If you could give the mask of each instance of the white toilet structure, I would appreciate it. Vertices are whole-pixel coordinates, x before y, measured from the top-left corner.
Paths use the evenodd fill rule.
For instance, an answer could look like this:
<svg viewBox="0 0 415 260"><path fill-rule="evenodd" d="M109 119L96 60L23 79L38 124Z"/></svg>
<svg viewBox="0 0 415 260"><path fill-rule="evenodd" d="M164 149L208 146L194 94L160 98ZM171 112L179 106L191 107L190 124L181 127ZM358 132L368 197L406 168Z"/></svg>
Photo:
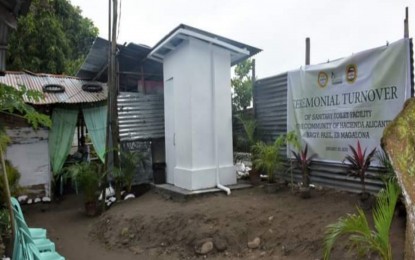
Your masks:
<svg viewBox="0 0 415 260"><path fill-rule="evenodd" d="M230 67L259 52L259 49L185 25L180 25L158 43L148 56L163 63L166 161L166 182L188 190L199 190L217 187L229 193L229 189L224 186L236 184L236 174L233 163L232 128L231 90L230 81Z"/></svg>

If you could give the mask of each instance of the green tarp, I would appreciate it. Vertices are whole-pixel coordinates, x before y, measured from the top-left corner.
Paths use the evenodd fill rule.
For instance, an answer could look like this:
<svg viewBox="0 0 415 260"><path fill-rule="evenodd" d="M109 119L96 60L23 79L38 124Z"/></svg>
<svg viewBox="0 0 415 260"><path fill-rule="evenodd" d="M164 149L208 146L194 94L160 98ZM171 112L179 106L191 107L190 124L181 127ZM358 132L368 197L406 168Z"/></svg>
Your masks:
<svg viewBox="0 0 415 260"><path fill-rule="evenodd" d="M98 156L103 163L105 160L105 156L106 134L107 110L107 106L105 105L103 106L87 108L83 108L83 113L85 122L88 130L88 134L93 144L95 150Z"/></svg>
<svg viewBox="0 0 415 260"><path fill-rule="evenodd" d="M55 108L52 115L52 125L49 136L49 151L53 173L57 173L61 170L69 152L73 141L79 109ZM95 151L102 162L104 162L105 156L106 134L107 106L103 104L103 106L83 108L84 119L88 130L88 134L93 144Z"/></svg>
<svg viewBox="0 0 415 260"><path fill-rule="evenodd" d="M78 109L70 109L54 108L52 116L52 126L49 135L49 151L52 168L54 174L58 173L61 169L66 159L72 144L75 129L77 120L77 116L79 111Z"/></svg>

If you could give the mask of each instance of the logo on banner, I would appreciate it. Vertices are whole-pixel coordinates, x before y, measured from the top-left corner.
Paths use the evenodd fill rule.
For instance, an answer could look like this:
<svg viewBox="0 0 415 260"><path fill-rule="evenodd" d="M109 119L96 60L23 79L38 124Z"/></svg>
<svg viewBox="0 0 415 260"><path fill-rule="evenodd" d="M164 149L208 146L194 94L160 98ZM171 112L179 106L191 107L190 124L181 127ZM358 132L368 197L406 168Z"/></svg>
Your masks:
<svg viewBox="0 0 415 260"><path fill-rule="evenodd" d="M346 81L351 84L354 83L357 78L357 73L358 73L357 69L357 65L355 64L350 64L346 66Z"/></svg>
<svg viewBox="0 0 415 260"><path fill-rule="evenodd" d="M320 87L323 88L327 86L329 80L328 76L325 72L321 71L320 73L319 71L318 78L317 82Z"/></svg>

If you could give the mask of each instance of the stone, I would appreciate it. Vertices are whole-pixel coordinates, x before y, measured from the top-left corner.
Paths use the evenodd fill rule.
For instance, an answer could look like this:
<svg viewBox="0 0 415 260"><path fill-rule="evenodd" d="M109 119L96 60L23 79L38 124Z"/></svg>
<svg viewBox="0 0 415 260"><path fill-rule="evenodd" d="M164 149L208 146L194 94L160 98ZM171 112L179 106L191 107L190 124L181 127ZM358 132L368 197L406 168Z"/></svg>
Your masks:
<svg viewBox="0 0 415 260"><path fill-rule="evenodd" d="M268 221L270 221L271 222L274 218L274 216L270 216L268 219Z"/></svg>
<svg viewBox="0 0 415 260"><path fill-rule="evenodd" d="M124 199L125 200L131 199L135 198L135 195L133 194L127 194Z"/></svg>
<svg viewBox="0 0 415 260"><path fill-rule="evenodd" d="M227 248L227 241L224 239L219 237L215 237L217 238L214 238L213 242L215 247L218 252L222 252L226 250Z"/></svg>
<svg viewBox="0 0 415 260"><path fill-rule="evenodd" d="M121 243L124 245L130 244L128 243L130 242L129 239L124 239L124 241L123 239Z"/></svg>
<svg viewBox="0 0 415 260"><path fill-rule="evenodd" d="M260 253L261 258L262 257L265 257L266 256L266 252L264 251Z"/></svg>
<svg viewBox="0 0 415 260"><path fill-rule="evenodd" d="M46 196L42 198L42 202L51 202L51 198Z"/></svg>
<svg viewBox="0 0 415 260"><path fill-rule="evenodd" d="M122 230L120 232L121 236L127 236L129 232L129 228L127 227L126 227L122 228Z"/></svg>
<svg viewBox="0 0 415 260"><path fill-rule="evenodd" d="M137 245L138 246L133 246L129 247L129 249L132 253L137 254L142 254L144 251L142 248Z"/></svg>
<svg viewBox="0 0 415 260"><path fill-rule="evenodd" d="M200 254L201 255L205 255L212 251L214 247L213 242L211 241L208 241L204 242L201 246L201 247L196 249L196 253Z"/></svg>
<svg viewBox="0 0 415 260"><path fill-rule="evenodd" d="M32 204L33 200L32 202L32 199L28 199L27 202L27 204Z"/></svg>
<svg viewBox="0 0 415 260"><path fill-rule="evenodd" d="M18 201L21 202L25 202L28 198L28 196L26 195L22 195L18 197Z"/></svg>
<svg viewBox="0 0 415 260"><path fill-rule="evenodd" d="M34 201L34 203L38 203L42 201L41 198L35 198Z"/></svg>
<svg viewBox="0 0 415 260"><path fill-rule="evenodd" d="M248 248L253 249L255 249L259 247L260 246L260 242L261 242L259 237L254 238L251 242L250 240L248 243Z"/></svg>
<svg viewBox="0 0 415 260"><path fill-rule="evenodd" d="M403 109L392 122L391 122L385 127L381 141L382 146L387 153L390 159L394 169L398 183L401 186L407 213L407 218L405 244L405 259L415 259L415 189L413 188L415 184L415 172L413 152L415 147L415 133L413 130L415 127L415 98L411 98L405 102Z"/></svg>

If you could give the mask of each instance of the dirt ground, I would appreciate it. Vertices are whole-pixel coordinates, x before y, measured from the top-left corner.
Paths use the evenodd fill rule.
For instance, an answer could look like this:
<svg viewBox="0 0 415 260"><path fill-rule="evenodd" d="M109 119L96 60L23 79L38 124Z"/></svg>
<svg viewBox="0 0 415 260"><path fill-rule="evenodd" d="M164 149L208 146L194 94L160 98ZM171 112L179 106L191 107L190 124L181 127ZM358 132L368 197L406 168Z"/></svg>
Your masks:
<svg viewBox="0 0 415 260"><path fill-rule="evenodd" d="M313 190L312 198L305 200L287 190L274 194L266 194L261 187L233 191L229 197L222 193L204 195L182 202L169 200L152 190L133 200L124 201L116 204L99 217L89 218L84 215L81 196L67 196L59 203L23 206L24 213L30 226L47 227L49 237L56 242L58 251L69 260L116 259L196 259L200 258L217 259L309 259L313 260L322 258L322 247L325 227L347 213L355 212L358 196L354 194L329 190ZM391 237L394 259L403 259L405 219L395 216L391 233ZM338 242L332 254L332 259L355 259L356 255ZM198 255L195 251L200 249L201 244L209 240L213 241L215 248L205 256ZM259 248L249 250L247 243L257 237L261 238Z"/></svg>

